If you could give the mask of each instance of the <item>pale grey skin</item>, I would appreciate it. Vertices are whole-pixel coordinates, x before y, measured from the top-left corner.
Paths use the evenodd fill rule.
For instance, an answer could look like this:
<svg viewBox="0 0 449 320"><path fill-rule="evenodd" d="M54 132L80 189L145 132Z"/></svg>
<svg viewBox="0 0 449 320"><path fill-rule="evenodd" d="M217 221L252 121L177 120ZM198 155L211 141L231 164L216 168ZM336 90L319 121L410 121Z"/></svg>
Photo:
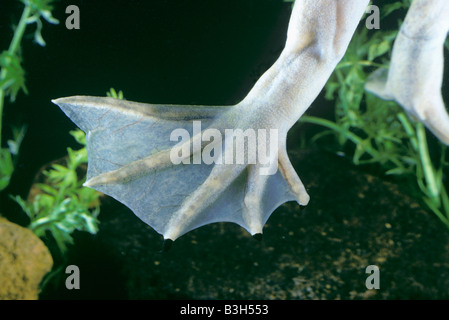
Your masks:
<svg viewBox="0 0 449 320"><path fill-rule="evenodd" d="M294 6L288 29L287 41L284 50L271 68L265 72L245 98L237 105L220 107L157 105L145 104L108 98L77 96L53 100L87 134L89 167L85 185L105 193L124 203L139 217L167 239L174 240L189 231L209 223L225 221L237 223L253 235L262 233L263 226L273 211L282 203L293 200L304 206L309 202L309 195L288 158L286 147L287 132L310 106L322 89L334 69L343 56L354 32L370 0L297 0ZM173 165L170 159L171 148L182 148L168 140L173 129L184 128L192 133L192 120L201 120L203 128L230 129L278 129L278 152L272 153L272 163L279 168L274 175L259 175L261 164L223 165ZM200 136L194 136L188 143L199 140ZM200 148L194 148L193 152L201 152L202 144ZM225 143L223 149L234 147Z"/></svg>
<svg viewBox="0 0 449 320"><path fill-rule="evenodd" d="M394 100L404 108L411 116L424 124L445 144L449 146L449 116L445 108L441 92L444 67L444 43L449 31L449 0L414 0L401 27L394 44L391 62L389 70L381 68L371 75L366 84L365 89L387 100Z"/></svg>

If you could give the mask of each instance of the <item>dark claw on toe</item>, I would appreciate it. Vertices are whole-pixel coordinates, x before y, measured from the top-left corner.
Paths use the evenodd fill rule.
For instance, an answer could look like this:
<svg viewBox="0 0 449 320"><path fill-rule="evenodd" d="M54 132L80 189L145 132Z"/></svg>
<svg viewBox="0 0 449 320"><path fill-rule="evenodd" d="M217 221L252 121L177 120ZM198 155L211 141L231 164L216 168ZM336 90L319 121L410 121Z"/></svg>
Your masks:
<svg viewBox="0 0 449 320"><path fill-rule="evenodd" d="M163 253L167 252L171 247L173 243L173 240L169 239L164 239L164 241L161 249L160 252Z"/></svg>
<svg viewBox="0 0 449 320"><path fill-rule="evenodd" d="M255 240L260 241L262 241L263 237L262 233L257 233L252 236Z"/></svg>

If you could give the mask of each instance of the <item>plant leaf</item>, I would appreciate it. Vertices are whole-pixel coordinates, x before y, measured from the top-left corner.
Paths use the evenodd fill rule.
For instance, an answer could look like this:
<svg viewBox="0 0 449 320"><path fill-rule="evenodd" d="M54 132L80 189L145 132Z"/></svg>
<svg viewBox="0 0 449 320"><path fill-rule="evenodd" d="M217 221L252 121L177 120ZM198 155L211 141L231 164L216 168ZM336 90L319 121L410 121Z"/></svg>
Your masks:
<svg viewBox="0 0 449 320"><path fill-rule="evenodd" d="M9 185L10 179L14 169L13 167L13 163L11 154L9 150L5 148L1 149L0 150L0 191L4 189Z"/></svg>

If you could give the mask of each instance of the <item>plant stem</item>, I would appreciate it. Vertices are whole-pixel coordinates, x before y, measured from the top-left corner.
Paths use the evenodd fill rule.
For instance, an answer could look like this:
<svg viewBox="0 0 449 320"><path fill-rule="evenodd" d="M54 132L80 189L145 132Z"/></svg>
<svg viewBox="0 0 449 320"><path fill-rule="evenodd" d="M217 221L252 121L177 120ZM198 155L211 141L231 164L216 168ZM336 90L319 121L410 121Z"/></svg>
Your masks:
<svg viewBox="0 0 449 320"><path fill-rule="evenodd" d="M358 145L362 143L362 139L355 134L349 131L345 130L344 130L337 124L331 121L324 119L316 117L310 116L303 116L299 121L304 122L321 125L341 134L343 133L346 137L348 139L354 143L354 144ZM365 146L365 151L370 154L374 158L378 156L378 152L370 147L369 146Z"/></svg>
<svg viewBox="0 0 449 320"><path fill-rule="evenodd" d="M420 122L417 125L417 133L419 149L419 153L427 186L427 189L429 193L430 198L434 201L438 200L439 194L440 194L439 189L436 183L435 175L433 167L430 158L426 139L424 126Z"/></svg>
<svg viewBox="0 0 449 320"><path fill-rule="evenodd" d="M27 23L29 17L31 12L31 7L27 4L24 9L20 20L14 32L14 35L9 47L8 52L11 56L12 55L16 54L23 36ZM5 93L3 89L0 89L0 146L1 148L2 134L2 116L4 104ZM7 73L7 69L2 69L0 75L0 80L2 80L6 77Z"/></svg>
<svg viewBox="0 0 449 320"><path fill-rule="evenodd" d="M446 216L446 220L449 221L449 198L445 188L443 186L441 192L441 197L443 206L443 210L444 210ZM449 228L449 224L448 222L448 226Z"/></svg>
<svg viewBox="0 0 449 320"><path fill-rule="evenodd" d="M375 63L371 61L367 60L360 60L358 61L348 61L342 62L337 65L336 70L339 69L356 65L372 67L384 68L388 68L388 66L383 64Z"/></svg>
<svg viewBox="0 0 449 320"><path fill-rule="evenodd" d="M411 143L414 150L418 152L419 146L418 141L416 137L415 132L412 125L405 114L402 112L400 113L399 113L397 117L403 126L409 138Z"/></svg>
<svg viewBox="0 0 449 320"><path fill-rule="evenodd" d="M398 117L409 137L412 144L413 148L419 155L420 162L416 164L422 168L422 173L417 175L417 182L422 192L426 193L428 197L423 199L427 205L449 229L449 199L444 186L438 187L438 183L435 175L435 171L432 165L429 155L424 126L420 123L416 123L416 132L407 117L404 113L400 113ZM444 215L439 209L442 203ZM425 185L422 181L424 175Z"/></svg>
<svg viewBox="0 0 449 320"><path fill-rule="evenodd" d="M2 128L2 116L4 101L4 90L1 90L0 88L0 147L1 149ZM4 77L0 77L1 80Z"/></svg>
<svg viewBox="0 0 449 320"><path fill-rule="evenodd" d="M24 9L21 18L17 27L16 28L15 32L8 51L12 54L15 53L18 48L24 33L26 27L27 21L31 12L31 8L28 4Z"/></svg>

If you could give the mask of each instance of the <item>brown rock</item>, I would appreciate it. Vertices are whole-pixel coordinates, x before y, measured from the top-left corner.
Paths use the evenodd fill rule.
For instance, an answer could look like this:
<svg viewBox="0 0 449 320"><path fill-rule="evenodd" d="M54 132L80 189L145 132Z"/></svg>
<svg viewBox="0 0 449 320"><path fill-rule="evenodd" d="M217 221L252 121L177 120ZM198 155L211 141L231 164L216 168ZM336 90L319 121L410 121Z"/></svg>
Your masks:
<svg viewBox="0 0 449 320"><path fill-rule="evenodd" d="M51 255L48 249L40 239L30 230L22 227L10 222L0 216L0 300L33 300L38 298L39 289L39 285L44 275L51 270L53 263Z"/></svg>

